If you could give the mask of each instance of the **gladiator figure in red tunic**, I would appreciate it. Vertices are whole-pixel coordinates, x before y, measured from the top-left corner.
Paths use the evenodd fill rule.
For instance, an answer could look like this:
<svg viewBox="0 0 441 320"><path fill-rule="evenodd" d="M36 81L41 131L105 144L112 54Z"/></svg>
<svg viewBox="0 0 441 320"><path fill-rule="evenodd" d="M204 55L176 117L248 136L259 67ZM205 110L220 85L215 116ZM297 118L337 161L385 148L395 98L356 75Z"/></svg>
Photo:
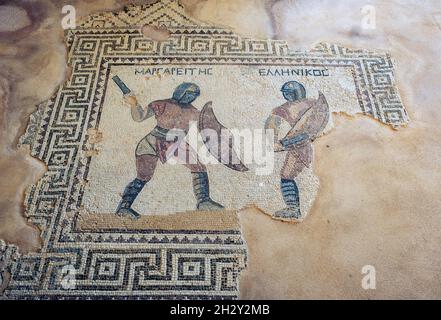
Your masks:
<svg viewBox="0 0 441 320"><path fill-rule="evenodd" d="M172 130L181 130L186 136L191 122L198 122L201 112L191 104L200 94L200 89L196 84L184 82L175 89L171 99L155 100L146 106L139 104L134 95L126 95L125 100L130 106L133 120L139 122L143 121L151 117L156 117L157 126L139 142L135 150L137 177L127 185L115 213L122 216L129 216L135 219L139 218L140 214L130 207L145 185L152 179L158 160L165 164L171 158L184 157L182 164L191 171L193 179L193 187L196 200L196 206L198 210L220 210L224 207L210 198L208 177L205 165L200 162L195 151L184 141L180 142L177 147L173 148L176 144L176 140L171 140L167 135Z"/></svg>

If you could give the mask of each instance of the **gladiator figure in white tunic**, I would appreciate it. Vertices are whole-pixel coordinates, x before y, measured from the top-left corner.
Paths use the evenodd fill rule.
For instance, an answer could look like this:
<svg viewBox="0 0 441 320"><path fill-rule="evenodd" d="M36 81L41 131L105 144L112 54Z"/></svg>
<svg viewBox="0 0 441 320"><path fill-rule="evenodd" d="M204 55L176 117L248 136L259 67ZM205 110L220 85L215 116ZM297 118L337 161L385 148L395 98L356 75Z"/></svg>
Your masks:
<svg viewBox="0 0 441 320"><path fill-rule="evenodd" d="M329 120L329 107L324 95L320 92L317 100L306 98L306 91L303 85L295 81L289 81L283 85L281 91L284 97L287 101L282 105L274 109L265 124L265 129L274 129L275 145L275 152L286 152L285 160L281 172L281 191L286 207L276 212L273 216L276 219L287 221L301 221L303 217L300 208L299 190L295 181L296 177L301 173L304 168L309 167L313 159L313 148L312 143L324 130ZM284 138L280 139L279 136L281 125L284 120L288 123L291 129Z"/></svg>

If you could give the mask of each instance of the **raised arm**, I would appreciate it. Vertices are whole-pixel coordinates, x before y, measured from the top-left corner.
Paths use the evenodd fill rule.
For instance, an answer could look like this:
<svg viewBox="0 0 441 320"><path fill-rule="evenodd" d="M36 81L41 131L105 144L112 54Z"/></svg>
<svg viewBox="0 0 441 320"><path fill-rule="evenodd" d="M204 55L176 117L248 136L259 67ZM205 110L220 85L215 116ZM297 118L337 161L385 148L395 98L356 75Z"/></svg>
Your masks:
<svg viewBox="0 0 441 320"><path fill-rule="evenodd" d="M149 107L151 106L144 107L139 104L136 97L136 96L131 95L133 96L128 96L124 98L125 102L130 106L132 119L137 122L140 122L153 116L154 114L153 110Z"/></svg>

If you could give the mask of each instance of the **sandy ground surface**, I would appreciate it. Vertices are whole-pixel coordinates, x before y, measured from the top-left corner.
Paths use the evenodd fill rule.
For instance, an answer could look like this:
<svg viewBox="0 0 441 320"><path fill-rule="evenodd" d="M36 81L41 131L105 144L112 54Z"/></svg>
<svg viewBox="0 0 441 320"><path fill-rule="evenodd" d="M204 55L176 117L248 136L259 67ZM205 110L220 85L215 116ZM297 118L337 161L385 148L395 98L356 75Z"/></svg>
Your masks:
<svg viewBox="0 0 441 320"><path fill-rule="evenodd" d="M306 221L299 226L278 222L252 209L241 212L240 218L249 249L248 267L241 279L241 298L441 298L441 200L440 193L441 177L440 110L441 2L436 0L369 1L376 9L376 30L366 30L361 27L362 17L361 9L367 1L295 1L245 0L239 1L213 0L201 1L184 0L183 4L191 15L203 21L231 27L235 32L248 37L286 39L293 48L308 48L321 41L334 42L351 47L375 48L389 51L396 60L398 86L411 120L407 128L395 131L365 116L352 118L341 115L335 116L336 125L334 130L316 142L315 172L322 182L317 199ZM19 136L23 133L30 113L35 110L35 105L49 97L66 76L66 56L60 24L63 1L4 1L0 8L0 155L0 238L18 245L23 253L36 250L40 247L39 231L27 223L23 215L23 196L26 187L44 173L44 165L28 156L28 150L16 148ZM78 15L119 8L129 1L84 1L68 1L76 7ZM362 266L374 265L377 272L377 289L367 291L361 288Z"/></svg>

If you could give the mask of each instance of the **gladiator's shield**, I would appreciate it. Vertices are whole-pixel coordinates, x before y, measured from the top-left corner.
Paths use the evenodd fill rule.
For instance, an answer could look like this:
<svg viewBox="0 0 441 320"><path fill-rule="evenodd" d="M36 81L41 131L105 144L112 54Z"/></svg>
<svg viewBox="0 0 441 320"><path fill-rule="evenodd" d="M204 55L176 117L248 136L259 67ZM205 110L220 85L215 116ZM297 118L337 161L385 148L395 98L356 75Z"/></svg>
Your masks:
<svg viewBox="0 0 441 320"><path fill-rule="evenodd" d="M301 144L304 140L308 139L313 142L324 130L329 120L330 115L329 112L329 106L325 97L320 91L319 96L315 103L316 105L305 113L302 118L286 135L281 141L285 147L292 146L297 144Z"/></svg>
<svg viewBox="0 0 441 320"><path fill-rule="evenodd" d="M221 163L227 167L236 171L244 172L249 170L241 161L234 149L234 141L232 133L218 121L212 108L212 102L210 101L205 104L200 114L198 124L198 129L203 139L204 144L212 155Z"/></svg>

